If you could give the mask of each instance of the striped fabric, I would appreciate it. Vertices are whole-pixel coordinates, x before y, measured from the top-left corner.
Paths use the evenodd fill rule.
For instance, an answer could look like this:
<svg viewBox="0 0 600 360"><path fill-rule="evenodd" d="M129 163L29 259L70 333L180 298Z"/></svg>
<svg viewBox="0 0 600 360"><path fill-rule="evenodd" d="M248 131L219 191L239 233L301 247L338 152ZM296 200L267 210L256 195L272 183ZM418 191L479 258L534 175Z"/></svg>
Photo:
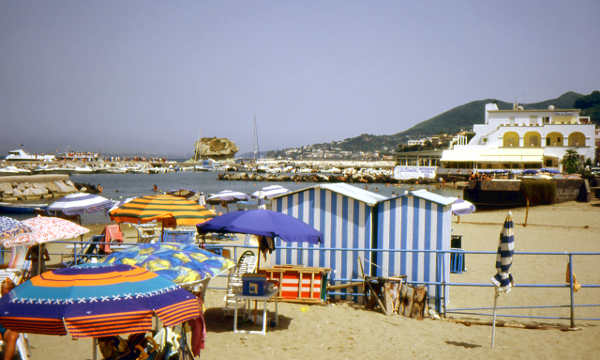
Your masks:
<svg viewBox="0 0 600 360"><path fill-rule="evenodd" d="M184 198L171 195L150 195L136 198L128 202L122 204L117 208L110 211L109 214L112 220L119 223L123 222L134 223L143 223L171 218L174 218L177 226L191 226L202 223L215 217L215 213L209 210L195 202Z"/></svg>
<svg viewBox="0 0 600 360"><path fill-rule="evenodd" d="M5 327L18 332L57 335L69 334L75 338L107 336L148 331L152 329L152 317L155 313L164 325L169 326L201 316L197 300L193 295L166 279L141 267L125 265L103 266L88 265L45 272L16 287L8 294L0 298L0 321Z"/></svg>
<svg viewBox="0 0 600 360"><path fill-rule="evenodd" d="M449 280L450 268L450 254L437 255L426 250L450 250L451 217L450 206L452 199L427 192L412 192L396 198L389 199L345 183L344 193L336 192L321 185L276 197L270 201L272 210L285 213L298 218L322 232L324 238L320 244L282 243L277 239L272 262L281 265L288 264L332 268L329 278L331 284L362 280L361 266L366 275L387 276L407 275L409 281L420 282ZM431 287L428 292L433 298L449 300L449 291L443 297L438 287ZM330 251L322 248L341 248L349 250ZM298 249L281 249L282 246L302 247ZM360 191L355 192L360 196L353 197L353 187ZM387 250L409 250L409 252L396 252ZM425 250L425 252L410 252L412 250ZM386 250L380 252L371 251L371 249ZM348 289L348 292L355 292L359 289ZM373 197L374 202L366 202Z"/></svg>
<svg viewBox="0 0 600 360"><path fill-rule="evenodd" d="M330 283L336 283L343 279L362 279L361 265L366 275L370 275L370 264L372 243L373 219L373 208L362 201L319 187L315 187L276 198L271 203L272 209L298 218L323 233L322 241L316 245L296 242L283 243L279 238L275 241L274 264L287 264L302 265L310 267L323 267L332 269L329 275ZM365 249L360 251L331 251L318 249L331 247ZM303 247L299 250L285 249L279 249L286 246Z"/></svg>
<svg viewBox="0 0 600 360"><path fill-rule="evenodd" d="M113 201L101 196L87 193L75 193L66 196L59 200L49 205L46 210L50 214L64 213L64 214L69 216L76 215L80 215L84 213L90 213L100 211L105 211L113 205Z"/></svg>
<svg viewBox="0 0 600 360"><path fill-rule="evenodd" d="M387 277L401 275L406 275L409 282L441 282L444 278L448 282L450 273L450 254L437 254L433 252L415 251L416 250L450 250L451 219L450 206L445 203L441 204L408 194L381 202L377 209L377 231L376 248L384 250L409 250L400 252L386 251L378 253L376 261L377 265L376 275ZM449 294L441 296L441 289L435 286L428 286L428 293L431 299L435 298L449 300Z"/></svg>
<svg viewBox="0 0 600 360"><path fill-rule="evenodd" d="M514 251L514 226L511 212L509 212L505 219L500 236L499 245L497 250L496 267L497 273L491 280L494 285L501 291L508 293L515 281L509 271L512 264L512 259Z"/></svg>

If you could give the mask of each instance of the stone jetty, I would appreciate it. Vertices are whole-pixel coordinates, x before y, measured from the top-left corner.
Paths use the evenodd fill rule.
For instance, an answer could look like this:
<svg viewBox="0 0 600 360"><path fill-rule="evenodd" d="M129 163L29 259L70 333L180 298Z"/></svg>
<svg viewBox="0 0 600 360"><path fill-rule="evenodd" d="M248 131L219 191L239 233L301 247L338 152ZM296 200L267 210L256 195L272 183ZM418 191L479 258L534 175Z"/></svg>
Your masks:
<svg viewBox="0 0 600 360"><path fill-rule="evenodd" d="M0 177L0 201L7 202L33 201L46 199L59 198L71 193L77 192L79 190L70 179L68 175L62 174L57 174L53 175L40 175L18 176L6 176Z"/></svg>

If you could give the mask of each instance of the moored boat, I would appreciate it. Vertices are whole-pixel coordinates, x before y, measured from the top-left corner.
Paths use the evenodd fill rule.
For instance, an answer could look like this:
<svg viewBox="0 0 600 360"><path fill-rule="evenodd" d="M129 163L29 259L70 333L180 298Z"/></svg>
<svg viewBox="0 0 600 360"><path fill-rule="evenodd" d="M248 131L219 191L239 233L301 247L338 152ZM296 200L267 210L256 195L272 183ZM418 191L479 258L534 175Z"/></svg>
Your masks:
<svg viewBox="0 0 600 360"><path fill-rule="evenodd" d="M41 210L45 210L48 206L48 204L42 203L18 203L0 202L0 213L5 214L33 214L37 209Z"/></svg>

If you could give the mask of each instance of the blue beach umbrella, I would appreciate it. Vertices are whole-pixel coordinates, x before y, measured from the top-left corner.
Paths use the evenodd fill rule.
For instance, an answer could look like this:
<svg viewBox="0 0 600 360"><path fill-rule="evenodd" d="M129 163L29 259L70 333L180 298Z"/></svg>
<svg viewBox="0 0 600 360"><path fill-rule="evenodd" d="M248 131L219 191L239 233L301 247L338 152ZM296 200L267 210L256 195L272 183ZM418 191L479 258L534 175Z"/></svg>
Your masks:
<svg viewBox="0 0 600 360"><path fill-rule="evenodd" d="M273 238L278 237L287 242L306 242L315 244L321 241L322 233L302 221L292 216L274 211L262 209L254 209L228 213L214 218L204 223L197 225L198 233L234 233L251 234Z"/></svg>
<svg viewBox="0 0 600 360"><path fill-rule="evenodd" d="M232 261L216 254L200 248L196 244L176 243L166 243L144 244L137 244L121 251L115 252L100 261L107 264L120 264L135 265L143 267L160 275L182 286L192 285L208 278L212 278L222 273L227 271L235 265Z"/></svg>

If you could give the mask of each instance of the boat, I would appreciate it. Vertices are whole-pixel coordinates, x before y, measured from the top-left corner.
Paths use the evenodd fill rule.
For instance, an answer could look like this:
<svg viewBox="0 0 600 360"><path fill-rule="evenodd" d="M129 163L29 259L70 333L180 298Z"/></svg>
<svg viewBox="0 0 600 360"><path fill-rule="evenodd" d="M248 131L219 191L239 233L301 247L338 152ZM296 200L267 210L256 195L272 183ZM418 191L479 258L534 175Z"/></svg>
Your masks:
<svg viewBox="0 0 600 360"><path fill-rule="evenodd" d="M48 204L40 203L18 203L0 202L0 213L5 214L33 214L37 210L45 210L48 206Z"/></svg>
<svg viewBox="0 0 600 360"><path fill-rule="evenodd" d="M27 169L18 168L14 166L8 166L0 168L0 176L5 175L27 175L31 174L31 171Z"/></svg>
<svg viewBox="0 0 600 360"><path fill-rule="evenodd" d="M50 155L44 154L41 155L37 154L30 154L26 152L22 149L17 149L8 152L8 154L5 158L5 160L12 161L53 161L56 159L54 155Z"/></svg>

